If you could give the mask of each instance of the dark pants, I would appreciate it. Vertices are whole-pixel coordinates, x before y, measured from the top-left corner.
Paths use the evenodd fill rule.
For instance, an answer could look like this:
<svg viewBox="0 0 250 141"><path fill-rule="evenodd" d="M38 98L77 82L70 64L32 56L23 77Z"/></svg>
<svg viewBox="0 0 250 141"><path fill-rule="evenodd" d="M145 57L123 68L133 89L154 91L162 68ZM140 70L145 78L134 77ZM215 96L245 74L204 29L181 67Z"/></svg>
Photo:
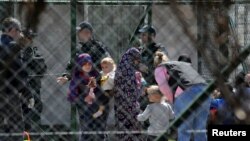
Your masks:
<svg viewBox="0 0 250 141"><path fill-rule="evenodd" d="M98 109L99 107L100 106L95 103L94 103L90 105L87 104L81 100L79 101L78 101L76 105L79 117L80 128L82 133L80 139L80 141L100 141L104 140L105 136L104 134L96 134L96 131L105 131L107 115L108 115L108 110L105 110L103 114L99 117L95 119L94 120L93 115ZM94 133L89 133L92 132Z"/></svg>
<svg viewBox="0 0 250 141"><path fill-rule="evenodd" d="M30 95L28 96L30 97L26 98L26 102L23 102L22 109L23 107L23 113L25 126L25 130L28 131L36 132L39 127L40 122L41 118L41 114L43 106L41 99L40 92L40 90L41 88L39 83L31 80L29 82L30 86L30 90L27 92L30 93L25 95ZM28 108L28 103L27 101L32 97L33 97L35 102L34 105L34 107L32 109Z"/></svg>
<svg viewBox="0 0 250 141"><path fill-rule="evenodd" d="M9 88L5 88L0 91L0 133L7 133L5 134L14 133L22 133L24 130L23 120L22 113L21 100L19 94L18 96L18 92ZM9 136L11 137L4 136L0 136L0 141L23 141L23 140L22 136Z"/></svg>

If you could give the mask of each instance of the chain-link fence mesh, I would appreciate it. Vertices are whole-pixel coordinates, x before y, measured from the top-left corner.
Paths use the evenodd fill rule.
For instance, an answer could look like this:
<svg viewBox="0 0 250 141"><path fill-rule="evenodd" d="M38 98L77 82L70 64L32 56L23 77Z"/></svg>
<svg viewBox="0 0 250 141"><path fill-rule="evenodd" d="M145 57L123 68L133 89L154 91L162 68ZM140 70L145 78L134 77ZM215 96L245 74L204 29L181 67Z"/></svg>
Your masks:
<svg viewBox="0 0 250 141"><path fill-rule="evenodd" d="M145 140L150 137L155 138L163 133L162 139L166 137L171 140L177 140L177 138L188 137L193 133L193 139L198 134L206 134L206 126L212 124L220 124L228 119L235 124L249 122L249 110L247 104L248 99L246 90L249 84L248 77L244 78L248 71L249 59L246 59L249 53L249 3L245 1L150 1L121 1L104 1L73 1L50 1L30 3L19 1L0 1L1 25L2 30L1 37L1 65L0 126L0 140L11 141L23 140L23 132L27 131L33 141L76 141L81 136L83 140ZM109 78L114 80L114 89L103 89L99 84L101 74L92 71L85 75L78 67L89 62L87 55L77 56L82 53L88 53L92 57L93 65L97 72L101 72L101 60L108 56L112 57L117 66L117 72ZM162 114L161 108L167 113L172 113L164 106L151 106L155 112L148 112L158 118L150 118L144 122L138 120L137 115L145 110L146 106L152 103L147 99L151 96L143 90L153 84L158 84L162 93L168 97L167 102L175 113L175 118L171 120L170 115ZM177 61L180 55L184 54L190 57L192 66L185 64L166 64L168 74L174 83L168 81L171 88L159 82L154 73L156 66L154 66L155 52L159 49L166 53L170 61ZM18 26L4 25L4 19L11 16L21 21L24 36L33 39L33 44L23 45L22 40L17 40L17 45L9 42L15 39L15 32L19 31ZM137 82L141 85L136 86L136 78L134 66L128 63L130 58L136 57L136 53L132 50L126 51L133 46L141 51L141 63L146 64L146 68L140 70L145 81ZM217 98L214 88L221 93L219 99L224 99L228 104L225 109L230 115L221 115L221 110L218 105L209 107L208 96L211 101ZM86 104L91 98L85 99L89 92L88 82L90 76L96 77L98 84L94 91L96 98L93 104ZM93 35L90 41L86 42L83 36L90 33L82 33L83 29L93 30ZM146 27L147 36L139 32L146 24L153 25L156 35ZM106 105L101 116L94 119L93 115L102 104ZM205 86L196 85L205 81L197 75L193 75L196 71L209 83ZM195 128L189 125L194 118L202 126ZM166 127L156 126L154 135L147 132L154 129L153 124L166 124ZM188 130L188 136L182 136L178 130ZM172 104L169 90L175 92ZM113 96L102 96L108 93L113 93ZM64 84L59 84L65 79L69 80ZM183 95L177 96L180 91L184 91ZM172 70L177 71L176 74L170 74ZM182 85L186 79L190 83ZM38 34L29 32L29 28ZM197 107L206 107L205 111ZM81 21L89 21L90 25ZM81 29L76 31L78 24ZM229 84L233 89L227 89ZM160 116L165 117L162 122ZM195 129L200 129L197 134Z"/></svg>

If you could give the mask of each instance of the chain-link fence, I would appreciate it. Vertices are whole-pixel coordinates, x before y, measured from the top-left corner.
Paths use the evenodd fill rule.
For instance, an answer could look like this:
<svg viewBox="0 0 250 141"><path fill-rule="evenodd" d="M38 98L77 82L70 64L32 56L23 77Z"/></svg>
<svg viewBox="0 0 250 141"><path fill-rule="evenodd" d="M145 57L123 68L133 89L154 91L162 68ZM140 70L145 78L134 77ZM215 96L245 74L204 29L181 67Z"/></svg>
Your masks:
<svg viewBox="0 0 250 141"><path fill-rule="evenodd" d="M1 46L0 55L1 59L0 112L0 140L17 141L27 137L24 131L28 133L32 141L76 141L80 136L82 140L145 140L160 137L165 139L174 140L191 137L195 139L198 134L205 138L207 124L227 124L223 121L229 119L231 124L249 123L249 110L247 104L248 99L246 90L250 82L246 76L250 62L247 58L249 53L249 1L189 1L131 0L127 1L111 0L90 1L84 0L47 1L43 2L5 1L0 1L1 37ZM154 84L158 85L160 90L166 98L165 106L158 105L150 106L157 102L152 99L149 86ZM112 57L117 67L115 73L105 73L105 63L101 60L107 56ZM230 114L221 116L221 110L218 105L209 106L212 100L224 99L227 104L223 110ZM169 61L162 59L159 63L165 64L157 66L154 62L163 57L155 55L158 50L166 53ZM134 46L140 51L141 65L135 65L131 59L137 60L137 50L127 50ZM191 65L178 60L182 54L191 59ZM93 62L93 69L89 71L81 71L82 66ZM140 117L136 117L145 110L151 109L150 115L147 120L144 113ZM23 26L19 27L18 22L12 19L6 22L6 17L13 17L19 20ZM107 78L111 80L111 86L103 87L103 83ZM201 126L194 127L190 125L193 119ZM24 37L18 39L17 34L22 30ZM95 97L88 92L93 86ZM89 83L91 77L95 77L97 82ZM157 67L166 67L163 74ZM80 53L87 53L92 57L92 61L85 55ZM188 131L188 135L181 136L183 130ZM221 93L218 98L214 89ZM174 118L169 114L174 111ZM16 40L16 44L11 42ZM232 89L228 89L229 84ZM197 128L200 132L196 133Z"/></svg>

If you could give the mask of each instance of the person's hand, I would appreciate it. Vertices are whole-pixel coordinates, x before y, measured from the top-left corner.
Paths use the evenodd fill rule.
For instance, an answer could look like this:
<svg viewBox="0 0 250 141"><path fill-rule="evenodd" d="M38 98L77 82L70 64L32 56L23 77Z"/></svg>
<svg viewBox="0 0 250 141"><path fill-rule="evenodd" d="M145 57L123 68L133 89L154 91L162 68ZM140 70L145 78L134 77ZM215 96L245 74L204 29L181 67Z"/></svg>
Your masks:
<svg viewBox="0 0 250 141"><path fill-rule="evenodd" d="M28 104L28 108L32 109L33 107L34 109L35 102L34 98L30 98Z"/></svg>
<svg viewBox="0 0 250 141"><path fill-rule="evenodd" d="M84 98L84 101L88 104L92 104L95 99L95 94L93 93L93 89L94 88L90 89L90 91L88 95Z"/></svg>
<svg viewBox="0 0 250 141"><path fill-rule="evenodd" d="M26 37L24 37L24 36L21 32L20 36L21 37L17 39L17 44L24 48L25 47L26 47L30 44L32 43L32 39L30 39Z"/></svg>
<svg viewBox="0 0 250 141"><path fill-rule="evenodd" d="M99 110L101 111L97 111L97 112L93 114L93 118L95 118L95 119L99 117L103 114L103 111Z"/></svg>
<svg viewBox="0 0 250 141"><path fill-rule="evenodd" d="M64 83L68 82L68 78L65 76L63 77L58 77L57 79L57 83L61 85L66 84Z"/></svg>
<svg viewBox="0 0 250 141"><path fill-rule="evenodd" d="M89 88L95 88L97 86L96 79L93 77L91 77L89 82L88 85Z"/></svg>

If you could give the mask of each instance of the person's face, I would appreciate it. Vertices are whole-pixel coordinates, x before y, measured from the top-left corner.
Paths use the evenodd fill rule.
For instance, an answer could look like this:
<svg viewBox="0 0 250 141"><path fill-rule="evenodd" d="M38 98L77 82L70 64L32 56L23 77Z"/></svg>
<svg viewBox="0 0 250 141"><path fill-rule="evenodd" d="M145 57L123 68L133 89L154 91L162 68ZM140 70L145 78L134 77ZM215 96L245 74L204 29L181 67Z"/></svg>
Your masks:
<svg viewBox="0 0 250 141"><path fill-rule="evenodd" d="M141 38L142 44L148 44L152 42L154 40L155 36L156 35L152 34L145 32L146 33L141 33L140 37L141 35Z"/></svg>
<svg viewBox="0 0 250 141"><path fill-rule="evenodd" d="M16 41L22 36L23 36L20 30L16 28L12 28L9 32L9 35Z"/></svg>
<svg viewBox="0 0 250 141"><path fill-rule="evenodd" d="M90 40L92 36L92 32L88 29L85 28L85 29L80 30L78 33L78 37L81 42L85 43L89 41Z"/></svg>
<svg viewBox="0 0 250 141"><path fill-rule="evenodd" d="M141 35L141 40L143 44L147 44L149 41L149 35L146 31L145 33L141 33L140 37Z"/></svg>
<svg viewBox="0 0 250 141"><path fill-rule="evenodd" d="M140 60L139 59L135 59L134 62L135 67L136 66L140 64Z"/></svg>
<svg viewBox="0 0 250 141"><path fill-rule="evenodd" d="M89 63L85 63L82 67L82 70L87 73L89 73L90 72L92 68L92 64L88 62Z"/></svg>
<svg viewBox="0 0 250 141"><path fill-rule="evenodd" d="M106 74L112 71L113 69L113 65L110 63L102 63L101 65L102 71Z"/></svg>

